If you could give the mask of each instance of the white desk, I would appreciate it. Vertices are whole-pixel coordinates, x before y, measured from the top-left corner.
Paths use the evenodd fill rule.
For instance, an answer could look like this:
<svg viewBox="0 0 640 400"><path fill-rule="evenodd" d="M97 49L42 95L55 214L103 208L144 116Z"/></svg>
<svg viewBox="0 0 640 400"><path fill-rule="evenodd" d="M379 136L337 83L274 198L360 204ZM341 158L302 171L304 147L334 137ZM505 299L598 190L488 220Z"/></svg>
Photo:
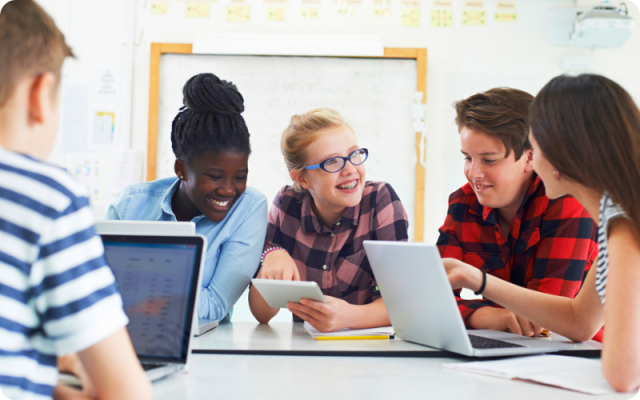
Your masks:
<svg viewBox="0 0 640 400"><path fill-rule="evenodd" d="M441 368L443 363L461 362L469 359L454 358L450 352L447 357L437 357L439 351L399 340L345 341L316 342L310 340L300 324L278 323L269 326L250 323L223 324L195 341L198 351L235 351L239 354L192 354L189 373L176 376L154 383L154 400L255 399L301 399L305 400L364 399L400 399L503 400L544 399L621 400L631 399L635 394L620 394L597 397L535 384L505 380ZM338 352L355 349L359 351L416 352L428 352L429 357L421 356L324 356L302 357L295 352L324 351ZM293 355L260 355L250 353L259 351ZM599 347L593 344L586 344L587 348Z"/></svg>
<svg viewBox="0 0 640 400"><path fill-rule="evenodd" d="M191 371L187 374L168 378L153 384L154 400L258 399L291 400L370 400L374 399L397 400L413 399L476 400L624 400L633 398L633 394L620 394L605 396L592 396L535 384L501 379L444 369L442 363L459 362L461 359L431 358L353 357L318 357L233 355L195 354L191 358Z"/></svg>
<svg viewBox="0 0 640 400"><path fill-rule="evenodd" d="M232 354L247 355L338 356L417 357L445 358L462 357L452 353L408 342L398 338L391 340L333 341L314 341L304 328L302 323L274 323L268 324L246 323L221 324L215 329L195 339L193 352L197 354ZM566 351L557 354L598 357L601 344L593 341L576 344L575 350ZM567 340L560 336L554 335L548 340Z"/></svg>

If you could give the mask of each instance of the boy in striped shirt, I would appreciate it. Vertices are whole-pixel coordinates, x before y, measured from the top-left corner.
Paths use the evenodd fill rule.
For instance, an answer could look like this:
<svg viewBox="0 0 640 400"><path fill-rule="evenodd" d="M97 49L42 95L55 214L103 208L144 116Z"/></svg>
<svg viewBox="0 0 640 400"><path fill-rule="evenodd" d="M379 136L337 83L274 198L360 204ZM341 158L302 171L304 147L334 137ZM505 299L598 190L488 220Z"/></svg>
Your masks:
<svg viewBox="0 0 640 400"><path fill-rule="evenodd" d="M106 263L100 238L95 233L85 191L65 171L43 162L53 146L58 118L58 97L61 67L64 59L72 53L52 19L32 0L16 0L6 4L0 13L0 155L0 388L11 400L60 398L149 399L151 388L136 357L125 327L127 321L113 275ZM56 363L58 357L77 352L93 392L81 392L57 384L58 373Z"/></svg>

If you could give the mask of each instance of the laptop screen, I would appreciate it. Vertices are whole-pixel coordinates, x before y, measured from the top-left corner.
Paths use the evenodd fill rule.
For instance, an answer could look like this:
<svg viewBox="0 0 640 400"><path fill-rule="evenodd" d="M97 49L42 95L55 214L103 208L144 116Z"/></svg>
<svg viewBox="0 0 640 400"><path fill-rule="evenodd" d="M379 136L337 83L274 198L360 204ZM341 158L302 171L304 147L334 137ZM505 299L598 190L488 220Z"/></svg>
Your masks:
<svg viewBox="0 0 640 400"><path fill-rule="evenodd" d="M102 235L106 259L114 274L123 300L124 310L130 321L127 328L138 357L145 360L170 361L186 361L197 287L197 274L199 270L201 241L198 237L163 237Z"/></svg>

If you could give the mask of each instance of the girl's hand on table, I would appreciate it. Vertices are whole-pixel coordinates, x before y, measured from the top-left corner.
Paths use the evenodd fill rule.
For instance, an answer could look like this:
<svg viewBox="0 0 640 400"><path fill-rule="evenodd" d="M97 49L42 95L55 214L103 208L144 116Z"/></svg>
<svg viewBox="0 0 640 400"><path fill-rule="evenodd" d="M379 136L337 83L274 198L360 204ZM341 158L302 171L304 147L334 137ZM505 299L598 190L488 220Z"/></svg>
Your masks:
<svg viewBox="0 0 640 400"><path fill-rule="evenodd" d="M300 304L294 303L289 303L288 308L291 312L305 321L309 322L312 326L322 332L330 332L350 327L348 322L352 320L351 315L354 306L341 299L329 296L325 296L328 304L306 299L302 299Z"/></svg>

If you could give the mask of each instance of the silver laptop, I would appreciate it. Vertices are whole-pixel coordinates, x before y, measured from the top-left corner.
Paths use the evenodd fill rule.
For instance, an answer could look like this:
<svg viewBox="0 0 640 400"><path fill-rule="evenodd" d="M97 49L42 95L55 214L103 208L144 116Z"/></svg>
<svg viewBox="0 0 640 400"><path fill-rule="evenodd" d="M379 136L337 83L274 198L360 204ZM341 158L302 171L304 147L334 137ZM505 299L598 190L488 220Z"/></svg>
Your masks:
<svg viewBox="0 0 640 400"><path fill-rule="evenodd" d="M95 223L96 232L100 235L132 235L155 236L192 236L196 235L196 228L194 222L158 221L118 220L100 220ZM217 327L219 321L212 319L199 319L198 326L194 336L199 336Z"/></svg>
<svg viewBox="0 0 640 400"><path fill-rule="evenodd" d="M550 341L544 338L532 338L508 333L489 330L466 330L438 250L436 246L419 243L372 241L364 241L364 246L396 335L405 340L473 357L486 357L520 355L552 352L574 348L576 344L570 342Z"/></svg>
<svg viewBox="0 0 640 400"><path fill-rule="evenodd" d="M113 272L123 299L124 310L130 320L127 328L137 355L149 379L153 381L186 369L188 365L194 333L197 328L197 311L206 242L205 236L161 236L101 235L105 249L106 259Z"/></svg>
<svg viewBox="0 0 640 400"><path fill-rule="evenodd" d="M196 232L195 222L156 221L120 220L99 220L95 222L95 227L97 234L132 235L165 236L194 236Z"/></svg>

